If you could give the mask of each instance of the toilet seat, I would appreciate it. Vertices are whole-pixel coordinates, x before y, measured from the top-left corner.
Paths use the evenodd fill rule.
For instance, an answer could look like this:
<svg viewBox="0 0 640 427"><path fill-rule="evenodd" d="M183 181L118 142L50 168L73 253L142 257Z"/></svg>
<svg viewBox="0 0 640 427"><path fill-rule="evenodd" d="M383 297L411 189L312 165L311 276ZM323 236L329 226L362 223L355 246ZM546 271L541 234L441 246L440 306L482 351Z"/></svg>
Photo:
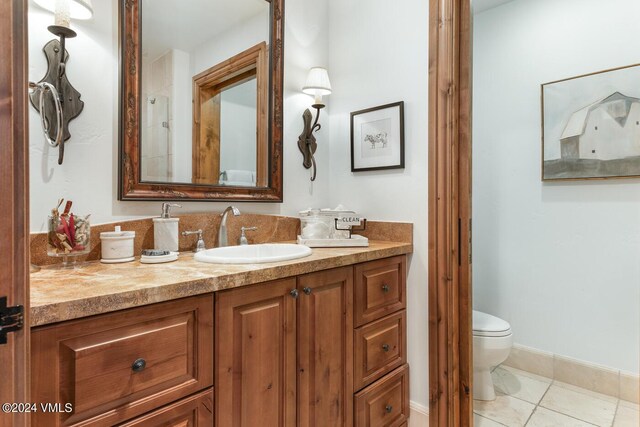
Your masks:
<svg viewBox="0 0 640 427"><path fill-rule="evenodd" d="M472 322L473 336L484 337L504 337L512 334L510 324L504 320L480 311L473 310L473 317Z"/></svg>

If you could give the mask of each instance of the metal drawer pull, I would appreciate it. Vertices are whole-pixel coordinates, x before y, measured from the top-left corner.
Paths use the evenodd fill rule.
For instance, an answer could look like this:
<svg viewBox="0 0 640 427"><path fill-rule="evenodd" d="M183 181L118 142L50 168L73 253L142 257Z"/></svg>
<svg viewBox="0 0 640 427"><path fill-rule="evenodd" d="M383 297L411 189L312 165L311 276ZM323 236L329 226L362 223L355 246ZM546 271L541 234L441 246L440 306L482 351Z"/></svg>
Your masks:
<svg viewBox="0 0 640 427"><path fill-rule="evenodd" d="M382 286L382 290L384 293L388 293L390 291L390 287L386 284L383 284Z"/></svg>
<svg viewBox="0 0 640 427"><path fill-rule="evenodd" d="M308 287L305 287L304 286L303 291L306 295L310 295L312 293L312 289Z"/></svg>
<svg viewBox="0 0 640 427"><path fill-rule="evenodd" d="M297 299L299 295L299 291L296 289L294 289L290 291L290 294L293 298Z"/></svg>
<svg viewBox="0 0 640 427"><path fill-rule="evenodd" d="M383 343L382 348L384 352L389 352L390 348L390 345L386 344L384 344Z"/></svg>
<svg viewBox="0 0 640 427"><path fill-rule="evenodd" d="M140 358L136 360L135 361L132 365L132 371L136 372L140 372L144 370L146 366L146 362L144 359Z"/></svg>
<svg viewBox="0 0 640 427"><path fill-rule="evenodd" d="M391 413L393 409L394 408L390 405L386 405L385 409L387 413Z"/></svg>

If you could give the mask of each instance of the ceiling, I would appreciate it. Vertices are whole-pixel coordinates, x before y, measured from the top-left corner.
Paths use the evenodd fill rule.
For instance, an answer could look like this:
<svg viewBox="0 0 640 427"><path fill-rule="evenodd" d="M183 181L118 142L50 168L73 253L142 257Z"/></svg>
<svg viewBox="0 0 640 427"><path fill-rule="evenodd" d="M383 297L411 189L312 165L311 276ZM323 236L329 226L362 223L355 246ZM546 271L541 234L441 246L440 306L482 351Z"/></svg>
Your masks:
<svg viewBox="0 0 640 427"><path fill-rule="evenodd" d="M472 0L473 14L477 14L482 12L499 6L514 0Z"/></svg>
<svg viewBox="0 0 640 427"><path fill-rule="evenodd" d="M268 19L270 7L266 0L187 0L143 0L141 9L142 17L142 28L145 44L142 49L148 53L165 51L169 48L174 48L189 52L201 44L228 30L232 27L261 13Z"/></svg>

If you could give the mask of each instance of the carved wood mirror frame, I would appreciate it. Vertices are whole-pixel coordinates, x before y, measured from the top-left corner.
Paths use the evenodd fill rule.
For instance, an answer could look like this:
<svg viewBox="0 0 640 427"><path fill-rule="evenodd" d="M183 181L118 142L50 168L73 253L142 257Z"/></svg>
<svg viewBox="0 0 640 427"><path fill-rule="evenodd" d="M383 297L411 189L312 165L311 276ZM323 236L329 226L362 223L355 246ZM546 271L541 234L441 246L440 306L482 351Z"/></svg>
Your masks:
<svg viewBox="0 0 640 427"><path fill-rule="evenodd" d="M473 426L472 312L471 253L471 158L472 43L471 0L430 0L429 37L429 263L428 271L429 283L429 343L430 427Z"/></svg>
<svg viewBox="0 0 640 427"><path fill-rule="evenodd" d="M267 0L270 4L269 83L268 140L268 182L266 187L246 187L218 186L188 183L163 183L145 182L141 180L140 159L141 63L141 19L140 12L142 0L121 0L119 8L120 32L120 122L118 190L118 200L168 200L221 201L225 200L246 201L282 202L283 186L282 132L283 84L284 0Z"/></svg>

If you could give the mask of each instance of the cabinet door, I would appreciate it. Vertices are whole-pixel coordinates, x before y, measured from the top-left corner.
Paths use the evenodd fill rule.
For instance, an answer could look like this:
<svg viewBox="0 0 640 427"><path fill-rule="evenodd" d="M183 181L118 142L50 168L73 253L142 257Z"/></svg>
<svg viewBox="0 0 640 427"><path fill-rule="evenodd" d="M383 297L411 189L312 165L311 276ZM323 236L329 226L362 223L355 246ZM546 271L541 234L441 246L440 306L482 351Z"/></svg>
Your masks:
<svg viewBox="0 0 640 427"><path fill-rule="evenodd" d="M351 427L353 422L353 404L352 400L353 386L353 319L352 306L353 284L353 271L351 266L304 275L298 278L299 301L298 324L298 423L299 427L337 427L342 426Z"/></svg>
<svg viewBox="0 0 640 427"><path fill-rule="evenodd" d="M296 298L289 293L295 289L296 282L294 278L216 293L216 318L218 330L216 337L216 415L217 427L295 426L296 384Z"/></svg>

